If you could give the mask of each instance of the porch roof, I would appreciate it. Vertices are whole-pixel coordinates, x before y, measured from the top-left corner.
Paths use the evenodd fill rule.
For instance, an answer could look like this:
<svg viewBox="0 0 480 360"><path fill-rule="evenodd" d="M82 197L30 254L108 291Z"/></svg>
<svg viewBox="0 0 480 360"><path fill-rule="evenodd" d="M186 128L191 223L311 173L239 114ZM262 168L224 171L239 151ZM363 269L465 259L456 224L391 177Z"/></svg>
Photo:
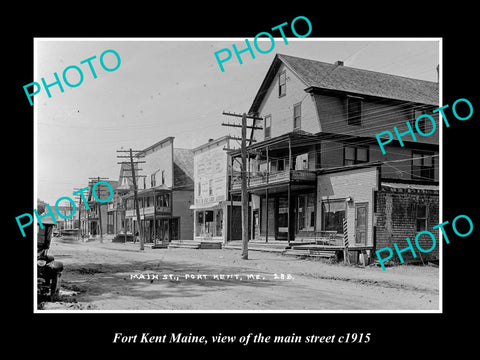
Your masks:
<svg viewBox="0 0 480 360"><path fill-rule="evenodd" d="M269 149L275 149L288 148L289 142L292 147L299 146L304 146L320 140L321 138L321 134L315 134L309 133L301 130L298 130L265 140L248 146L248 150L250 151L264 148L269 147ZM231 156L235 157L241 155L241 149L235 149L228 152Z"/></svg>
<svg viewBox="0 0 480 360"><path fill-rule="evenodd" d="M321 132L313 134L302 130L296 130L291 132L258 142L246 147L249 152L261 151L266 149L267 147L271 150L288 149L289 145L293 149L306 146L318 144L323 140L337 141L354 144L360 142L364 144L376 144L377 142L376 137L362 136L325 132ZM438 144L433 144L408 141L403 141L404 146L410 147L421 150L438 151ZM241 155L241 149L236 149L226 152L233 157L237 157ZM399 141L395 139L391 142L389 146L401 147Z"/></svg>
<svg viewBox="0 0 480 360"><path fill-rule="evenodd" d="M381 185L382 187L383 188L395 190L395 189L402 190L416 190L431 191L438 192L439 190L439 185L435 184L428 184L412 183L394 182L386 181L382 181Z"/></svg>

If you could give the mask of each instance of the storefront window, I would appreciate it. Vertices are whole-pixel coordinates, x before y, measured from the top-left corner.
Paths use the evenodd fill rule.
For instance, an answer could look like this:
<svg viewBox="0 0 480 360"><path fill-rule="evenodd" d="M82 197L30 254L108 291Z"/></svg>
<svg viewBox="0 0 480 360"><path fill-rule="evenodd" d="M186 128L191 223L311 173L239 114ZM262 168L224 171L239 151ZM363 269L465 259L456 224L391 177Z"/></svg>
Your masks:
<svg viewBox="0 0 480 360"><path fill-rule="evenodd" d="M325 200L327 201L322 201L322 216L323 214L322 229L325 231L337 231L337 233L343 233L343 219L345 218L346 208L346 204L344 200L339 200L331 201Z"/></svg>
<svg viewBox="0 0 480 360"><path fill-rule="evenodd" d="M278 202L278 231L281 232L288 232L288 198L286 197L279 197Z"/></svg>
<svg viewBox="0 0 480 360"><path fill-rule="evenodd" d="M196 212L196 227L195 236L204 237L219 237L223 236L223 209L219 209L217 210L201 210Z"/></svg>

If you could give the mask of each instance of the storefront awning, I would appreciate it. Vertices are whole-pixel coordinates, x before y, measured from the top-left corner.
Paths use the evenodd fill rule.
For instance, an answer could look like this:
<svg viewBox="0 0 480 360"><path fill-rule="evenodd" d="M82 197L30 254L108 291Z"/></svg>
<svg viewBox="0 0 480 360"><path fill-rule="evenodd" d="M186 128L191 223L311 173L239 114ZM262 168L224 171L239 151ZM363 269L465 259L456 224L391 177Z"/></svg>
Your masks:
<svg viewBox="0 0 480 360"><path fill-rule="evenodd" d="M222 202L213 202L215 203L204 204L206 205L201 204L195 205L191 205L190 208L192 210L205 210L214 208L218 207L222 205Z"/></svg>

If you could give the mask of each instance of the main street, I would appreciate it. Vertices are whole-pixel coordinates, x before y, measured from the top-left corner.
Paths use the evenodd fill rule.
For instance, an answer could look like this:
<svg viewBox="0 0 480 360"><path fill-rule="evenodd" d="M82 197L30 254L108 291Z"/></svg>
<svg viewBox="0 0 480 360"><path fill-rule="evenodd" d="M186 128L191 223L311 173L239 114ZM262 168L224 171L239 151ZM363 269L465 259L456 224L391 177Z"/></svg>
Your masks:
<svg viewBox="0 0 480 360"><path fill-rule="evenodd" d="M140 244L103 242L63 242L53 238L50 253L65 264L59 301L41 304L41 309L52 310L263 310L437 310L439 306L439 268L428 266L400 266L388 268L385 272L378 267L346 266L342 264L329 264L323 261L304 259L267 252L249 251L249 260L241 260L241 250L187 249L183 248L155 249L146 246L144 251L138 250Z"/></svg>

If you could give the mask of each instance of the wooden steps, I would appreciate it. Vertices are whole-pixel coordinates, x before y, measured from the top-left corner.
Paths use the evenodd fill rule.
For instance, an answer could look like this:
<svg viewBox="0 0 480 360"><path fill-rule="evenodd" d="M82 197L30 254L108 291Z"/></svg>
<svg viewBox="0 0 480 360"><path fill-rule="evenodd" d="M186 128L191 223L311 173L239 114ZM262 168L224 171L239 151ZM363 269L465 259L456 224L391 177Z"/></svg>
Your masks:
<svg viewBox="0 0 480 360"><path fill-rule="evenodd" d="M201 249L221 249L223 244L219 241L210 241L188 240L174 240L169 243L168 247L171 248L178 248Z"/></svg>

